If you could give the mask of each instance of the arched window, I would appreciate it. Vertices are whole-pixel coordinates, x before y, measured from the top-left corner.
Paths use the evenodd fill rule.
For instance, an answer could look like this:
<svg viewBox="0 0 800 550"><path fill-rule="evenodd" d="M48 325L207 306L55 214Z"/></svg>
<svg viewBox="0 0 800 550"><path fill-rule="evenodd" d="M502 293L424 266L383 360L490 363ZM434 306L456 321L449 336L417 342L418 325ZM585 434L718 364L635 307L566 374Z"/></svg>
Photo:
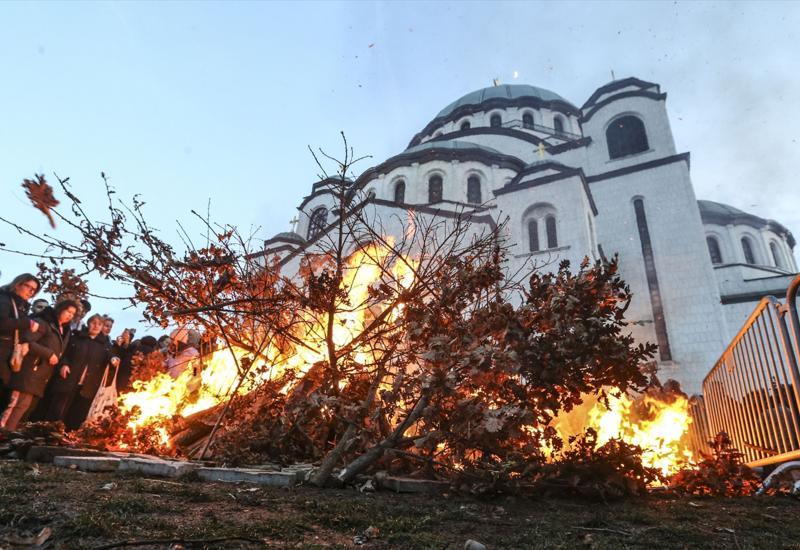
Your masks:
<svg viewBox="0 0 800 550"><path fill-rule="evenodd" d="M706 238L707 244L712 263L713 264L722 264L722 257L718 241L715 237L710 236Z"/></svg>
<svg viewBox="0 0 800 550"><path fill-rule="evenodd" d="M557 241L556 224L556 220L554 216L550 215L545 218L545 223L547 239L547 244L548 248L554 248L558 247Z"/></svg>
<svg viewBox="0 0 800 550"><path fill-rule="evenodd" d="M402 179L395 184L394 191L394 202L397 204L404 204L405 192L405 183Z"/></svg>
<svg viewBox="0 0 800 550"><path fill-rule="evenodd" d="M538 234L538 221L534 219L528 222L528 228L529 250L531 252L536 252L540 250Z"/></svg>
<svg viewBox="0 0 800 550"><path fill-rule="evenodd" d="M428 202L432 204L432 203L436 203L441 201L443 197L443 181L441 177L437 175L434 175L429 178L428 187Z"/></svg>
<svg viewBox="0 0 800 550"><path fill-rule="evenodd" d="M328 210L324 207L319 207L313 211L310 220L307 236L308 241L312 239L322 232L327 225Z"/></svg>
<svg viewBox="0 0 800 550"><path fill-rule="evenodd" d="M538 203L528 208L524 213L522 217L522 231L523 235L527 231L529 250L531 252L537 252L558 247L557 226L556 220L557 212L552 205L544 203Z"/></svg>
<svg viewBox="0 0 800 550"><path fill-rule="evenodd" d="M777 243L771 240L770 245L770 249L775 266L779 268L784 268L783 262L782 260L782 256L778 247Z"/></svg>
<svg viewBox="0 0 800 550"><path fill-rule="evenodd" d="M468 178L467 193L467 202L473 204L479 204L482 202L481 191L481 182L478 176L473 175Z"/></svg>
<svg viewBox="0 0 800 550"><path fill-rule="evenodd" d="M502 125L502 119L500 115L499 114L495 114L490 117L490 126L493 127L501 127Z"/></svg>
<svg viewBox="0 0 800 550"><path fill-rule="evenodd" d="M746 264L756 264L751 241L748 237L743 237L741 240L742 249L744 254Z"/></svg>
<svg viewBox="0 0 800 550"><path fill-rule="evenodd" d="M522 117L523 127L527 129L533 129L534 127L534 119L532 114L525 112Z"/></svg>
<svg viewBox="0 0 800 550"><path fill-rule="evenodd" d="M562 134L564 131L564 122L562 118L563 117L557 116L554 119L554 127L556 134Z"/></svg>
<svg viewBox="0 0 800 550"><path fill-rule="evenodd" d="M643 122L638 118L631 115L627 115L614 120L609 126L606 131L606 137L610 159L614 159L644 151L649 149L648 141Z"/></svg>
<svg viewBox="0 0 800 550"><path fill-rule="evenodd" d="M469 121L463 121L460 126L460 130L466 130L471 128L471 125Z"/></svg>

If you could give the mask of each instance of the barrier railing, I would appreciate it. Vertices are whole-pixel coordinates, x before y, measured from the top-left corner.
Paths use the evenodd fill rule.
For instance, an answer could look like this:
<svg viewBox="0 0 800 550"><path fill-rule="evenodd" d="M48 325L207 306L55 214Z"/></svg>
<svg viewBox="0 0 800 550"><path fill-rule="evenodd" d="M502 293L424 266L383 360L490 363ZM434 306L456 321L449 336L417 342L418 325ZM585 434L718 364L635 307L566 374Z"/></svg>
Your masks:
<svg viewBox="0 0 800 550"><path fill-rule="evenodd" d="M797 368L800 357L800 322L798 318L797 299L800 278L799 274L788 287L785 303L781 304L772 296L763 298L703 382L703 407L699 407L697 412L700 416L704 407L710 436L724 430L728 433L734 445L743 452L750 466L760 466L800 458L800 373Z"/></svg>

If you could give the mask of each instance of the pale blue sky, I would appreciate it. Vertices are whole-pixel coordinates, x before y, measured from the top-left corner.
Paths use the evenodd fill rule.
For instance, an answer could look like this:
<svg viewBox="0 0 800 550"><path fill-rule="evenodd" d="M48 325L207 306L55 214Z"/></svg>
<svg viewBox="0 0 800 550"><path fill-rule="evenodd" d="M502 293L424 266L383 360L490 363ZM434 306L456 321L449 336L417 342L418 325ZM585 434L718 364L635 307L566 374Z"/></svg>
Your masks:
<svg viewBox="0 0 800 550"><path fill-rule="evenodd" d="M143 3L0 2L0 214L47 232L45 219L27 205L19 182L37 172L69 176L80 196L101 195L99 171L106 171L121 194L143 194L154 222L168 236L175 235L175 219L187 220L190 208L204 210L210 197L215 219L260 227L265 238L288 228L298 202L307 193L317 171L307 151L308 143L338 152L341 129L359 153L374 155L361 169L403 150L412 136L451 101L498 78L507 83L528 83L552 90L578 105L612 77L634 76L662 84L678 149L692 152L692 177L698 197L727 203L785 224L800 237L798 129L800 125L798 61L800 3L660 2L636 2L304 3ZM2 280L33 268L31 261L0 253ZM31 245L0 225L0 242L22 247ZM130 326L137 316L133 311L116 316ZM118 306L98 303L96 309L113 313ZM104 284L93 285L99 292L113 292Z"/></svg>

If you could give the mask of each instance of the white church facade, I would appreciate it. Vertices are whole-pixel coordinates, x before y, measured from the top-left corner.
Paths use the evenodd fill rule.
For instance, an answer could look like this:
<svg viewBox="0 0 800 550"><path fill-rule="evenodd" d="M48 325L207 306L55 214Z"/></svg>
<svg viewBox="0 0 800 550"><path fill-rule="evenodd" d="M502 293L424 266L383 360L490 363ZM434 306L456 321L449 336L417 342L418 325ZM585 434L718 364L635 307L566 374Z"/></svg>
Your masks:
<svg viewBox="0 0 800 550"><path fill-rule="evenodd" d="M363 172L353 184L386 209L416 209L435 215L473 210L481 218L508 219L509 242L513 244L509 269L532 261L551 269L566 258L576 267L584 257L599 259L618 254L621 275L635 295L627 313L635 337L659 344L660 377L677 379L688 393L700 393L702 380L763 295L782 296L797 269L793 252L794 238L785 226L719 203L697 199L690 178L690 153L676 151L666 108L666 94L656 84L629 77L599 87L580 108L551 91L527 85L499 85L471 92L444 108L410 142L406 150ZM265 252L286 255L311 244L335 217L335 200L324 182L317 182L300 204L296 232L282 233L266 241Z"/></svg>

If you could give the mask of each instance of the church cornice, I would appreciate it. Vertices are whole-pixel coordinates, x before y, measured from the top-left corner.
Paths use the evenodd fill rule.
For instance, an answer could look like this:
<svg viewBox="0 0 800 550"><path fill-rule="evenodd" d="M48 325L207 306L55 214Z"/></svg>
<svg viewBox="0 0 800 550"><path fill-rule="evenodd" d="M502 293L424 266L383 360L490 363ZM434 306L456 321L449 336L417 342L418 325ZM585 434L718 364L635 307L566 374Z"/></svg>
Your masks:
<svg viewBox="0 0 800 550"><path fill-rule="evenodd" d="M642 80L635 77L629 77L619 80L613 81L597 89L582 106L582 110L585 110L593 106L602 95L621 89L632 86L636 86L642 89L656 88L657 92L660 93L660 87L658 84Z"/></svg>
<svg viewBox="0 0 800 550"><path fill-rule="evenodd" d="M667 93L658 93L646 90L632 90L630 91L622 92L607 98L594 105L590 110L581 116L580 121L582 123L589 121L598 111L607 105L619 100L632 97L642 97L659 101L664 101L667 97Z"/></svg>
<svg viewBox="0 0 800 550"><path fill-rule="evenodd" d="M649 169L681 161L685 161L688 168L690 164L690 153L686 152L650 161L629 166L615 170L597 174L586 177L587 182L591 184L600 181L614 178Z"/></svg>
<svg viewBox="0 0 800 550"><path fill-rule="evenodd" d="M423 163L437 160L448 161L456 160L461 161L473 161L480 162L488 166L496 165L503 168L519 171L525 167L525 162L517 157L500 153L494 153L479 147L473 148L450 149L442 148L432 148L419 151L405 152L390 158L378 165L368 169L358 177L355 184L363 186L367 181L375 178L380 174L384 174L402 166L408 166L413 163Z"/></svg>
<svg viewBox="0 0 800 550"><path fill-rule="evenodd" d="M315 182L312 186L312 192L308 195L304 197L301 203L297 208L298 210L302 210L306 204L316 197L327 194L336 196L334 192L331 188L332 185L341 185L343 181L345 185L350 186L354 183L351 179L347 178L342 179L340 176L331 176Z"/></svg>
<svg viewBox="0 0 800 550"><path fill-rule="evenodd" d="M361 211L370 204L408 211L413 211L433 215L441 218L466 220L473 223L485 223L492 229L497 229L497 223L491 215L484 213L485 209L477 209L471 212L463 211L454 211L439 209L430 205L398 204L392 201L374 198L368 198L348 210L344 218L345 220ZM280 260L279 265L283 266L300 253L338 227L339 218L332 221L326 228L321 231L312 239L302 244ZM252 257L267 256L271 251L255 253Z"/></svg>
<svg viewBox="0 0 800 550"><path fill-rule="evenodd" d="M433 138L425 143L445 141L478 135L497 135L509 137L522 140L535 145L542 143L547 144L544 139L530 133L510 128L496 127L477 127L452 132ZM413 139L408 148L419 145L419 142L415 143Z"/></svg>
<svg viewBox="0 0 800 550"><path fill-rule="evenodd" d="M594 215L598 216L598 211L586 178L582 168L577 168L567 167L555 162L545 162L532 167L527 171L522 173L501 188L493 191L495 197L506 194L544 185L574 177L578 177L590 204L591 209ZM558 173L531 179L526 178L535 172L543 170L558 170Z"/></svg>
<svg viewBox="0 0 800 550"><path fill-rule="evenodd" d="M557 155L570 150L588 146L592 141L591 137L587 136L576 140L546 147L546 152L553 155Z"/></svg>
<svg viewBox="0 0 800 550"><path fill-rule="evenodd" d="M723 226L730 225L745 225L757 229L766 229L785 238L789 247L793 249L796 244L795 238L790 230L775 220L767 220L754 215L745 213L739 214L724 214L702 211L700 211L702 224L711 224Z"/></svg>
<svg viewBox="0 0 800 550"><path fill-rule="evenodd" d="M335 196L335 193L331 189L325 188L313 190L309 195L305 196L303 200L297 208L298 210L302 210L310 201L317 197L324 195L330 195Z"/></svg>
<svg viewBox="0 0 800 550"><path fill-rule="evenodd" d="M492 98L477 104L463 105L445 116L434 118L419 132L412 138L409 147L419 144L422 138L446 123L456 121L466 116L481 112L486 112L496 109L529 107L535 109L548 109L567 115L581 116L581 111L574 106L562 100L544 100L534 97L510 98Z"/></svg>
<svg viewBox="0 0 800 550"><path fill-rule="evenodd" d="M786 287L776 289L768 290L760 290L755 292L735 294L726 295L722 295L720 302L724 305L740 303L760 301L766 296L772 296L778 298L786 297Z"/></svg>

